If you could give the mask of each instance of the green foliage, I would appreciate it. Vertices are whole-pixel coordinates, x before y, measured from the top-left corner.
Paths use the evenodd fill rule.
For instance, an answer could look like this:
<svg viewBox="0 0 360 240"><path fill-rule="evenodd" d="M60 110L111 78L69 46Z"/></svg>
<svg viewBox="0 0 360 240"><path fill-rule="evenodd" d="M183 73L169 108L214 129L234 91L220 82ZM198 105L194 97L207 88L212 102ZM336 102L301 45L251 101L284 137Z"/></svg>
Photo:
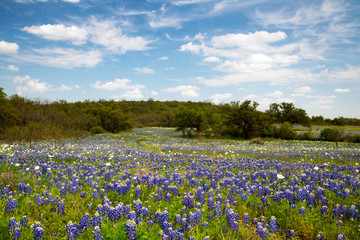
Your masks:
<svg viewBox="0 0 360 240"><path fill-rule="evenodd" d="M326 128L322 130L320 134L320 139L322 140L329 141L333 141L337 142L341 140L343 134L342 133L340 130L332 128Z"/></svg>
<svg viewBox="0 0 360 240"><path fill-rule="evenodd" d="M90 128L89 131L93 134L101 134L107 132L100 126L94 126Z"/></svg>
<svg viewBox="0 0 360 240"><path fill-rule="evenodd" d="M273 103L270 106L269 110L266 111L269 116L273 118L274 122L283 123L283 122L298 123L305 126L310 126L310 119L307 115L307 114L304 110L300 108L296 108L293 103L289 103L283 102L281 104Z"/></svg>
<svg viewBox="0 0 360 240"><path fill-rule="evenodd" d="M265 136L271 132L271 128L269 118L262 112L256 110L258 103L247 100L240 104L240 102L233 102L224 105L222 111L225 116L225 123L228 128L228 133L234 137L242 137L246 139L252 138L254 137Z"/></svg>
<svg viewBox="0 0 360 240"><path fill-rule="evenodd" d="M296 134L293 130L292 127L291 123L287 122L285 122L280 125L280 126L277 133L277 137L283 139L290 140L295 138Z"/></svg>

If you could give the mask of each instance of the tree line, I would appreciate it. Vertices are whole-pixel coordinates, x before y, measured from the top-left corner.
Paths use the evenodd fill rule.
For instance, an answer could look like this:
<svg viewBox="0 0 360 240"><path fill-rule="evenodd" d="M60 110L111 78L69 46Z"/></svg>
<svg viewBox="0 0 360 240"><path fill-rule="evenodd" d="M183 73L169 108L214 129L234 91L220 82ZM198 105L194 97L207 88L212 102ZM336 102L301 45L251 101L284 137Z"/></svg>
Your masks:
<svg viewBox="0 0 360 240"><path fill-rule="evenodd" d="M360 125L360 120L353 118L344 118L326 119L320 116L310 118L304 109L294 107L294 103L272 103L267 111L262 112L257 109L258 103L254 101L234 102L217 105L207 102L155 101L151 99L144 101L125 101L103 100L93 101L87 100L75 102L69 102L62 100L52 102L28 99L17 95L8 96L0 87L0 139L7 141L25 140L31 144L33 140L48 139L56 139L85 136L89 134L95 134L108 132L115 133L141 127L174 127L188 137L225 137L251 139L251 138L266 137L288 139L314 139L308 132L298 136L292 129L292 124L298 124L309 127L313 124L342 125ZM338 141L343 140L337 132L327 132L322 139ZM351 141L358 141L355 136Z"/></svg>

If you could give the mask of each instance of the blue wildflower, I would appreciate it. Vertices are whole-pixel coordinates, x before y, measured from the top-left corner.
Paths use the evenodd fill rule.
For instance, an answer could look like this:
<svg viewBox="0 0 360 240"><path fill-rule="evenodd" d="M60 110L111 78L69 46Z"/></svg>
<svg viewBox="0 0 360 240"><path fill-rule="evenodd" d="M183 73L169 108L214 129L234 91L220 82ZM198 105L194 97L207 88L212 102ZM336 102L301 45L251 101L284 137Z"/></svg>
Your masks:
<svg viewBox="0 0 360 240"><path fill-rule="evenodd" d="M94 229L94 231L92 232L94 235L94 240L102 240L103 238L100 227L99 226L95 226Z"/></svg>
<svg viewBox="0 0 360 240"><path fill-rule="evenodd" d="M126 229L126 233L128 237L129 240L135 240L137 239L136 232L136 224L134 220L128 220L125 225Z"/></svg>
<svg viewBox="0 0 360 240"><path fill-rule="evenodd" d="M276 219L273 215L269 221L270 231L273 232L278 232L278 228L277 230L278 226L276 220Z"/></svg>

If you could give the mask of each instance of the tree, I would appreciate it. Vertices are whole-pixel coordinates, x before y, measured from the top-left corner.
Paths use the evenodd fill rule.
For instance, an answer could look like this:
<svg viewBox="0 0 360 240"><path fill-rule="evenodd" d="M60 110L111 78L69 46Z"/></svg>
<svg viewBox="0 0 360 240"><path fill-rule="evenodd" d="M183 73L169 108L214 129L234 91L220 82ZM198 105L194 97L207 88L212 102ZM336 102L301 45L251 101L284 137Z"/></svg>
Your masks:
<svg viewBox="0 0 360 240"><path fill-rule="evenodd" d="M270 109L265 112L272 118L274 122L280 122L278 123L288 122L293 124L296 123L306 126L310 126L310 119L307 114L306 111L300 108L296 108L293 103L289 103L284 102L280 103L282 104L272 103L269 108Z"/></svg>
<svg viewBox="0 0 360 240"><path fill-rule="evenodd" d="M194 106L188 106L180 105L177 110L175 117L174 125L179 132L180 129L183 133L184 136L187 128L191 131L188 131L189 136L191 136L191 133L194 129L198 135L205 127L206 122L204 114L202 110L197 108Z"/></svg>
<svg viewBox="0 0 360 240"><path fill-rule="evenodd" d="M247 139L255 137L263 136L267 134L270 128L270 124L269 119L265 114L257 110L258 103L254 101L247 100L242 103L238 101L223 105L223 112L226 118L225 123L231 130L230 134L236 137L243 137Z"/></svg>
<svg viewBox="0 0 360 240"><path fill-rule="evenodd" d="M16 108L13 107L13 106L7 97L6 93L3 90L3 88L0 88L0 133L5 131L6 128L11 127L15 125L20 121L19 114L19 113Z"/></svg>

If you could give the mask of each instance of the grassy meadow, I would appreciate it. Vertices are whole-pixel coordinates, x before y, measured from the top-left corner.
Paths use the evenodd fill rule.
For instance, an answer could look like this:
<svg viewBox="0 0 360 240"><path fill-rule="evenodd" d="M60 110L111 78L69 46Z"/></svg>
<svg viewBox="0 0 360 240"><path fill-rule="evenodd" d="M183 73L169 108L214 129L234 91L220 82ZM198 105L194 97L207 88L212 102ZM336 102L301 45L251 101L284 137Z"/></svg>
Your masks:
<svg viewBox="0 0 360 240"><path fill-rule="evenodd" d="M182 138L170 128L144 128L121 134L102 134L76 140L35 142L31 148L24 142L0 145L0 239L202 239L360 239L360 176L360 144L313 141L284 140L250 141L191 139ZM352 132L360 129L345 129ZM311 131L318 131L315 126Z"/></svg>

